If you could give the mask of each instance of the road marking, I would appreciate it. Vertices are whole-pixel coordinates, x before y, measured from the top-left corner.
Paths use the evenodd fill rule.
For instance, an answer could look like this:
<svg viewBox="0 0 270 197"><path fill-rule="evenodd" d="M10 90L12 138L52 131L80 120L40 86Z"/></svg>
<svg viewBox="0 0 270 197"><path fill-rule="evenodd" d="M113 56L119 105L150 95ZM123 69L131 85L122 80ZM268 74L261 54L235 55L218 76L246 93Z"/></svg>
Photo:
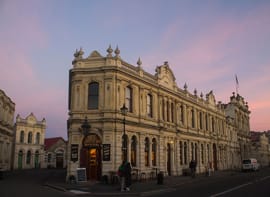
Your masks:
<svg viewBox="0 0 270 197"><path fill-rule="evenodd" d="M76 194L90 194L90 192L86 192L78 190L69 190L69 192Z"/></svg>
<svg viewBox="0 0 270 197"><path fill-rule="evenodd" d="M248 182L248 183L240 185L230 189L224 191L210 196L211 197L216 197L230 192L238 189L246 186L252 184L252 182Z"/></svg>
<svg viewBox="0 0 270 197"><path fill-rule="evenodd" d="M257 182L265 180L269 178L270 178L270 176L267 176L256 180L252 182L249 182L245 184L240 185L224 191L216 194L211 195L210 197L216 197L230 192L246 186L249 185L254 184L252 183Z"/></svg>

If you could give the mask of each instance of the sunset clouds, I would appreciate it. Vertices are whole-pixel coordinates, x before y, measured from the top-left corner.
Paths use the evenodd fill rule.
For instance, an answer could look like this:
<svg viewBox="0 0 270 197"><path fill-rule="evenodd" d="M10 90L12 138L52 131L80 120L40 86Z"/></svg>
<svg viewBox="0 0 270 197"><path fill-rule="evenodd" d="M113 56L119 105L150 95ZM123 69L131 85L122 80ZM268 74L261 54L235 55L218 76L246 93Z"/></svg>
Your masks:
<svg viewBox="0 0 270 197"><path fill-rule="evenodd" d="M32 112L36 115L38 119L47 118L47 136L61 136L66 137L67 104L68 70L72 67L71 63L75 49L81 47L85 50L85 57L94 50L98 50L104 56L109 43L115 48L117 44L121 51L120 56L129 63L136 65L137 58L141 57L143 69L153 74L156 66L168 61L177 81L178 87L183 88L184 83L188 83L188 89L191 93L195 88L204 95L213 89L217 101L227 102L235 89L235 74L237 74L239 82L239 92L248 103L251 111L251 129L261 131L270 129L270 76L270 3L266 1L168 1L156 0L127 2L122 0L108 1L83 1L79 2L69 1L14 1L3 0L0 4L0 21L1 25L0 38L0 58L1 62L0 87L16 104L16 112L25 117Z"/></svg>

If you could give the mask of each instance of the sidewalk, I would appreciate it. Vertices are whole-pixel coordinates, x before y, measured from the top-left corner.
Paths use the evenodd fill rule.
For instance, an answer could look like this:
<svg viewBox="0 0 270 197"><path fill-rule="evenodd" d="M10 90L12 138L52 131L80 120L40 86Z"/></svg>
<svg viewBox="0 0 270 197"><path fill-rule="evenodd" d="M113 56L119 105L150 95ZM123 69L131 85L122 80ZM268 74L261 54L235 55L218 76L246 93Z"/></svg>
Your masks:
<svg viewBox="0 0 270 197"><path fill-rule="evenodd" d="M96 195L124 195L135 196L139 195L142 196L152 195L156 193L160 193L167 192L175 190L175 187L185 184L196 182L208 178L212 178L220 176L228 176L232 175L238 172L228 171L218 171L211 175L213 176L208 177L203 174L196 175L196 178L192 178L189 176L168 176L164 177L164 181L163 184L157 184L157 180L148 180L141 182L137 181L132 183L131 190L127 192L120 192L120 184L107 184L100 182L95 182L91 181L78 183L74 184L65 183L60 180L48 180L45 184L46 186L62 191L69 192L80 195L85 195L89 194Z"/></svg>

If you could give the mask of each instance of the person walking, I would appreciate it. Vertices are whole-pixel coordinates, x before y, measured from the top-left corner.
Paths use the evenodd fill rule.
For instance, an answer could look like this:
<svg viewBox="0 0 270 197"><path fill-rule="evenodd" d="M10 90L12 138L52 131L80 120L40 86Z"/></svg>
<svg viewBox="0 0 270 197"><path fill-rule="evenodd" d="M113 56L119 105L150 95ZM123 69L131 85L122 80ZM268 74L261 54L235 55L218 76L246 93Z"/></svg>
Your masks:
<svg viewBox="0 0 270 197"><path fill-rule="evenodd" d="M195 160L191 160L189 166L191 173L191 177L194 178L195 178L196 170L196 166L197 164Z"/></svg>
<svg viewBox="0 0 270 197"><path fill-rule="evenodd" d="M125 176L126 178L125 173L125 166L126 162L124 160L120 166L119 165L118 171L118 175L120 179L120 188L121 192L125 191Z"/></svg>
<svg viewBox="0 0 270 197"><path fill-rule="evenodd" d="M125 165L125 189L126 191L130 191L131 181L131 172L132 170L130 162L127 162Z"/></svg>

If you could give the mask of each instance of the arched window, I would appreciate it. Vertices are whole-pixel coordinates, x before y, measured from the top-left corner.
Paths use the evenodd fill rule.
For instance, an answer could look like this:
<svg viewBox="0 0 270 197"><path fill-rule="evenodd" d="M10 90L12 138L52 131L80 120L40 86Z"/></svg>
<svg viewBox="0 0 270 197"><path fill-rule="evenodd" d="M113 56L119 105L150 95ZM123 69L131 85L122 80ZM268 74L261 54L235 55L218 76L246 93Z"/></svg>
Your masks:
<svg viewBox="0 0 270 197"><path fill-rule="evenodd" d="M215 121L213 116L212 118L212 132L214 132L215 128Z"/></svg>
<svg viewBox="0 0 270 197"><path fill-rule="evenodd" d="M193 108L191 111L191 116L192 128L195 128L195 113Z"/></svg>
<svg viewBox="0 0 270 197"><path fill-rule="evenodd" d="M181 140L179 143L180 152L179 156L180 160L180 165L184 164L183 163L183 152L182 154L183 148L183 144Z"/></svg>
<svg viewBox="0 0 270 197"><path fill-rule="evenodd" d="M31 162L31 151L29 150L27 151L26 164L30 164Z"/></svg>
<svg viewBox="0 0 270 197"><path fill-rule="evenodd" d="M166 102L164 98L162 101L162 118L165 122L165 102Z"/></svg>
<svg viewBox="0 0 270 197"><path fill-rule="evenodd" d="M188 143L184 142L184 164L187 164L187 144Z"/></svg>
<svg viewBox="0 0 270 197"><path fill-rule="evenodd" d="M89 82L88 89L88 108L89 110L94 109L98 109L99 93L99 83L95 82L91 82L90 84Z"/></svg>
<svg viewBox="0 0 270 197"><path fill-rule="evenodd" d="M171 122L174 122L174 105L175 104L171 103Z"/></svg>
<svg viewBox="0 0 270 197"><path fill-rule="evenodd" d="M167 102L167 121L169 122L170 121L169 117L170 115L169 110L170 108L170 104L168 100Z"/></svg>
<svg viewBox="0 0 270 197"><path fill-rule="evenodd" d="M51 163L52 161L52 154L50 152L48 155L48 163Z"/></svg>
<svg viewBox="0 0 270 197"><path fill-rule="evenodd" d="M20 133L20 143L24 143L24 132L23 129Z"/></svg>
<svg viewBox="0 0 270 197"><path fill-rule="evenodd" d="M199 124L200 129L203 129L203 122L202 111L201 113L200 111L199 116L200 122L199 120L200 126Z"/></svg>
<svg viewBox="0 0 270 197"><path fill-rule="evenodd" d="M180 108L180 121L183 125L184 121L184 112L183 105L181 105Z"/></svg>
<svg viewBox="0 0 270 197"><path fill-rule="evenodd" d="M157 162L157 143L155 138L153 138L152 141L152 153L151 158L152 162L152 166L156 166L157 165L156 160Z"/></svg>
<svg viewBox="0 0 270 197"><path fill-rule="evenodd" d="M150 146L149 142L149 138L145 138L145 147L144 151L145 155L145 166L149 166L149 144Z"/></svg>
<svg viewBox="0 0 270 197"><path fill-rule="evenodd" d="M131 164L132 166L136 166L136 158L137 152L136 154L137 144L137 140L136 136L132 136L131 141Z"/></svg>
<svg viewBox="0 0 270 197"><path fill-rule="evenodd" d="M205 145L201 144L201 163L204 164L204 146Z"/></svg>
<svg viewBox="0 0 270 197"><path fill-rule="evenodd" d="M39 131L36 135L36 144L40 144L40 134Z"/></svg>
<svg viewBox="0 0 270 197"><path fill-rule="evenodd" d="M29 132L28 135L28 144L32 143L32 132Z"/></svg>
<svg viewBox="0 0 270 197"><path fill-rule="evenodd" d="M127 88L126 86L125 95L125 104L128 109L129 112L132 112L133 111L132 104L133 100L132 95L132 89L129 85Z"/></svg>
<svg viewBox="0 0 270 197"><path fill-rule="evenodd" d="M147 113L148 117L153 117L152 109L153 109L152 95L150 94L148 94L147 97Z"/></svg>

